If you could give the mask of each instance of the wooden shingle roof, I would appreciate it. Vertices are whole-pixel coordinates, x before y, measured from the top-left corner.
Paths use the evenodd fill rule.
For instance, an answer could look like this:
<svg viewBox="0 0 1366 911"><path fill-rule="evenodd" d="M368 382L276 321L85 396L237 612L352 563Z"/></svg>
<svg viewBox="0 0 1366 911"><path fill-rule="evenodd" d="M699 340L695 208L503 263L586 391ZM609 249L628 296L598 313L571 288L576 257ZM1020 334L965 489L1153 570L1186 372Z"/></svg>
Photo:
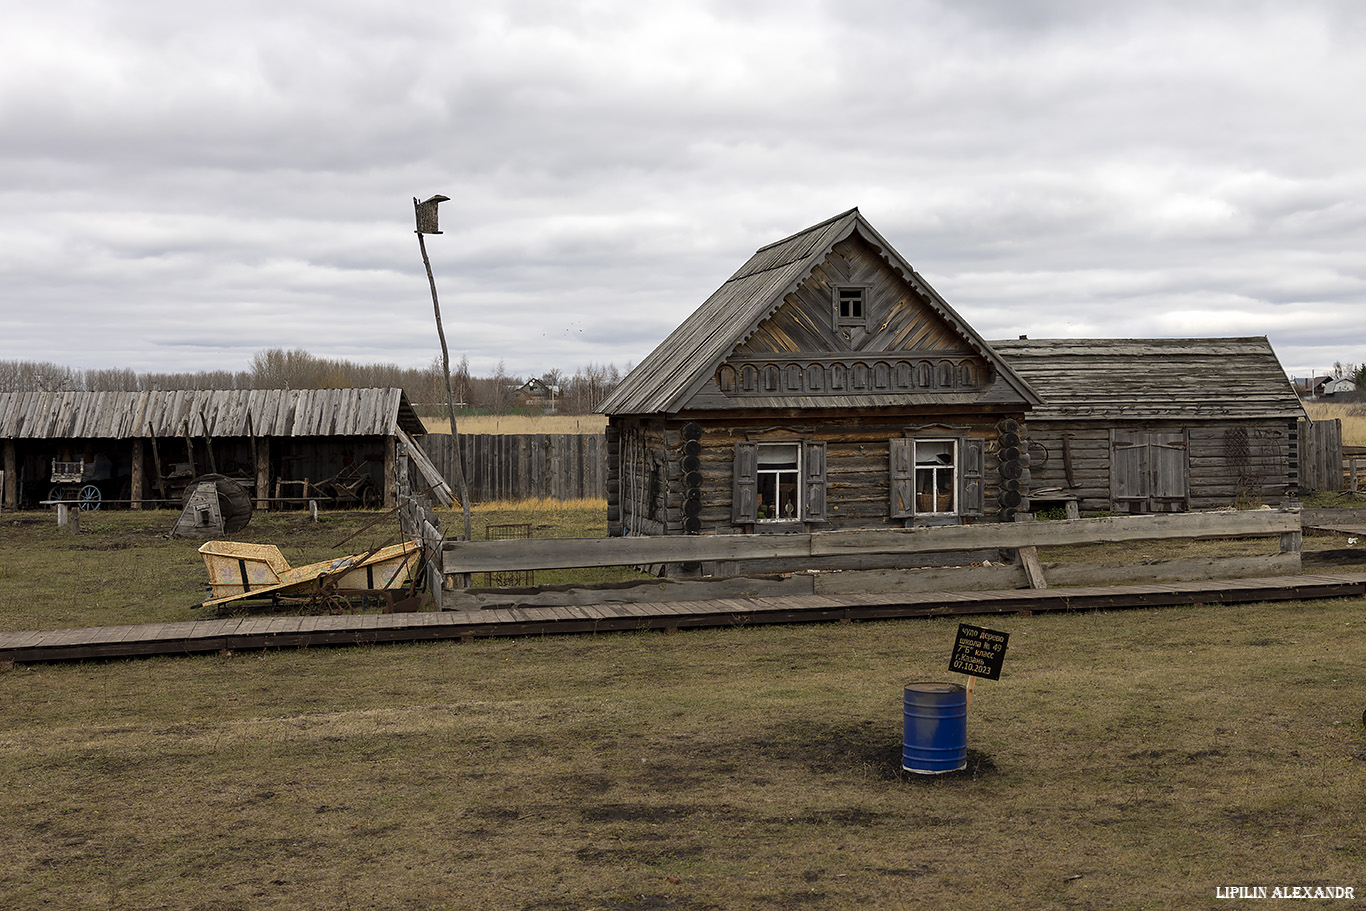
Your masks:
<svg viewBox="0 0 1366 911"><path fill-rule="evenodd" d="M1029 415L1029 420L1139 420L1221 418L1304 418L1301 402L1266 337L1240 338L1150 339L1034 339L991 341L991 345L1044 399Z"/></svg>
<svg viewBox="0 0 1366 911"><path fill-rule="evenodd" d="M854 208L760 249L634 369L596 410L608 415L678 413L713 376L719 365L784 303L786 296L805 280L837 244L857 233L876 246L889 264L957 334L989 360L1021 399L1032 402L1034 395L1027 385L993 354L990 347Z"/></svg>
<svg viewBox="0 0 1366 911"><path fill-rule="evenodd" d="M115 439L159 437L270 437L392 436L395 426L410 434L422 434L426 431L401 388L374 388L370 389L271 390L198 390L131 392L52 392L0 393L0 439Z"/></svg>

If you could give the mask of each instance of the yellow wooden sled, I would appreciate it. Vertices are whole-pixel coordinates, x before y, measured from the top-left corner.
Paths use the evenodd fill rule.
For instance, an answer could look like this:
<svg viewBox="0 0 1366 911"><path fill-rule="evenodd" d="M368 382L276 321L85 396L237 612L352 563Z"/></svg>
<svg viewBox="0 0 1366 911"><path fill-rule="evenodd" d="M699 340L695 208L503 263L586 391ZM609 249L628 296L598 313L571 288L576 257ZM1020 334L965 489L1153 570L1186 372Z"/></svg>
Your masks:
<svg viewBox="0 0 1366 911"><path fill-rule="evenodd" d="M393 545L369 552L292 568L275 545L210 540L200 548L212 587L212 597L202 603L201 607L212 607L243 600L282 596L306 597L327 588L329 593L342 596L392 591L407 584L420 560L420 546L411 542Z"/></svg>

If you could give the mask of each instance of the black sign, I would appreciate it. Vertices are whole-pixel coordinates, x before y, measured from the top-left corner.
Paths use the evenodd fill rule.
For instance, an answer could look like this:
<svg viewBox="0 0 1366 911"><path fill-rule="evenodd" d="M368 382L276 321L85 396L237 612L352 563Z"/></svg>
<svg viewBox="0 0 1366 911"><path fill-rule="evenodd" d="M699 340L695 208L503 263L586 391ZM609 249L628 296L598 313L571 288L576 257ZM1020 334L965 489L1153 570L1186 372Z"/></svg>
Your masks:
<svg viewBox="0 0 1366 911"><path fill-rule="evenodd" d="M960 624L949 667L950 671L977 677L999 680L1009 637L1008 633Z"/></svg>

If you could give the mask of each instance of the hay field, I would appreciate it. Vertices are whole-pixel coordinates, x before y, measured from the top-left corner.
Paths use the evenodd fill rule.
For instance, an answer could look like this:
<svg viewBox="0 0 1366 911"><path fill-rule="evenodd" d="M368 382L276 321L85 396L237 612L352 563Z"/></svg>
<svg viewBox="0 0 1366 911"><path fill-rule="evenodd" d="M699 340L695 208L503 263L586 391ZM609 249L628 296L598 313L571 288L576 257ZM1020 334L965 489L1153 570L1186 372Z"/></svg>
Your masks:
<svg viewBox="0 0 1366 911"><path fill-rule="evenodd" d="M461 434L517 435L524 434L599 434L605 431L606 419L605 415L592 414L588 415L542 415L538 416L516 415L457 416L457 428ZM444 418L423 417L423 422L429 433L446 434L450 433L450 422Z"/></svg>
<svg viewBox="0 0 1366 911"><path fill-rule="evenodd" d="M1350 446L1366 446L1366 404L1357 403L1345 404L1322 402L1305 402L1304 407L1310 419L1316 421L1339 419L1342 423L1343 444Z"/></svg>

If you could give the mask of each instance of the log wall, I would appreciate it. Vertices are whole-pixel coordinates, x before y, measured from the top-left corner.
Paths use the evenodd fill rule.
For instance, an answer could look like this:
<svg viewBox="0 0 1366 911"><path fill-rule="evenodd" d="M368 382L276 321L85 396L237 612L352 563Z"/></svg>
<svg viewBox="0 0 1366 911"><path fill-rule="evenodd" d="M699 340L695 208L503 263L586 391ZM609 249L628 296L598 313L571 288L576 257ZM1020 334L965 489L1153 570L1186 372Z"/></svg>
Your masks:
<svg viewBox="0 0 1366 911"><path fill-rule="evenodd" d="M699 532L703 534L729 534L749 528L733 525L732 509L735 443L750 440L770 441L808 439L826 443L826 522L811 525L810 530L903 526L905 521L890 518L890 440L911 434L920 437L970 437L986 440L985 489L986 515L969 521L995 521L999 478L996 454L996 415L925 417L916 419L850 414L836 422L813 419L764 417L695 422L701 427ZM616 423L621 437L620 490L609 491L609 514L619 498L621 532L612 526L608 533L683 535L688 485L683 467L684 429L690 421L651 419L641 421L625 420ZM652 474L659 467L659 494L651 494Z"/></svg>

